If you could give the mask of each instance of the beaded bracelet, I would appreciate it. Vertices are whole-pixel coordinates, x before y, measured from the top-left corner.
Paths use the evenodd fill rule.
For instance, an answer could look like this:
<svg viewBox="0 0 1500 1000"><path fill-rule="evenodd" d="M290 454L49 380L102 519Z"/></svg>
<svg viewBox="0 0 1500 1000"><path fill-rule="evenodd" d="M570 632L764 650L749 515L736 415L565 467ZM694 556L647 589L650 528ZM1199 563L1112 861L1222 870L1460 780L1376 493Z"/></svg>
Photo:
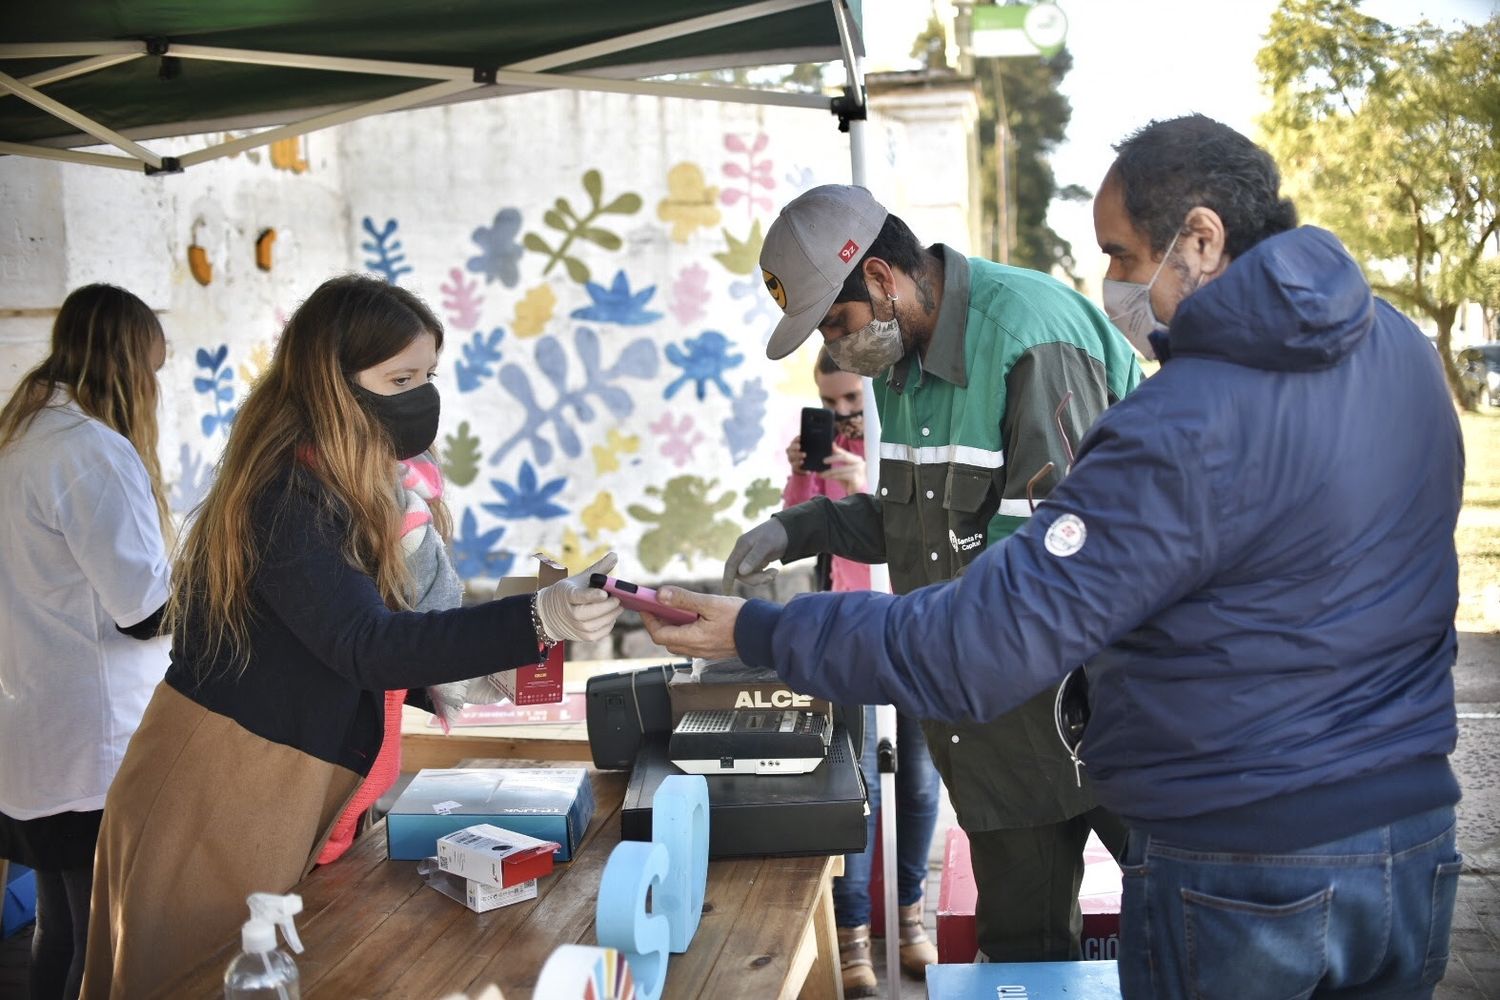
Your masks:
<svg viewBox="0 0 1500 1000"><path fill-rule="evenodd" d="M552 648L557 645L560 640L550 638L546 632L537 605L539 594L534 593L531 599L530 606L532 622L539 646L538 662L545 662Z"/></svg>

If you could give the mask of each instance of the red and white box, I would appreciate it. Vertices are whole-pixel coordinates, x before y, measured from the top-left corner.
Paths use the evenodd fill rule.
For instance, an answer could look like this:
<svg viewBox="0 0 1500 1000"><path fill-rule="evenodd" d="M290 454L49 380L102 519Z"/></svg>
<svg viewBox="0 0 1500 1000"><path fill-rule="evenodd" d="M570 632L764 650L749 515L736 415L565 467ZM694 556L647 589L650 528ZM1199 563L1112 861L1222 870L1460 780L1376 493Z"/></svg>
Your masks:
<svg viewBox="0 0 1500 1000"><path fill-rule="evenodd" d="M947 833L937 912L937 946L940 963L972 963L978 949L974 916L978 890L972 874L969 840L961 829L952 826ZM1120 867L1095 835L1091 833L1084 851L1085 868L1078 900L1083 917L1082 956L1084 960L1114 960L1118 957L1121 878Z"/></svg>
<svg viewBox="0 0 1500 1000"><path fill-rule="evenodd" d="M529 837L488 824L477 824L443 836L436 841L438 863L441 870L477 883L502 888L516 886L551 873L554 853L560 849L560 844Z"/></svg>

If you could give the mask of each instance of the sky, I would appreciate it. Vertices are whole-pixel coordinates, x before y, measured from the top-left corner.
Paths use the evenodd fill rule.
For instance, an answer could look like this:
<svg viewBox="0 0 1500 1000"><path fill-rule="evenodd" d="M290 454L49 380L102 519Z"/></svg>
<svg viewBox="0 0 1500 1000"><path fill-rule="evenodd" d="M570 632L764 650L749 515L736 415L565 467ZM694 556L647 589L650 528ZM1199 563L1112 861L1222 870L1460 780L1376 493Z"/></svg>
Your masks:
<svg viewBox="0 0 1500 1000"><path fill-rule="evenodd" d="M1073 106L1067 139L1053 154L1052 163L1058 188L1074 183L1095 191L1114 157L1111 145L1150 120L1199 111L1253 136L1256 118L1267 106L1254 62L1277 0L1225 0L1209 4L1199 0L1057 0L1069 20L1067 43L1075 63L1061 86ZM930 14L930 0L863 0L870 64L906 59L913 37ZM1481 22L1500 9L1500 0L1365 0L1361 10L1392 24L1410 24L1425 18L1450 29L1462 22ZM1106 263L1093 236L1090 204L1054 202L1048 213L1052 227L1071 243L1088 290L1096 291Z"/></svg>

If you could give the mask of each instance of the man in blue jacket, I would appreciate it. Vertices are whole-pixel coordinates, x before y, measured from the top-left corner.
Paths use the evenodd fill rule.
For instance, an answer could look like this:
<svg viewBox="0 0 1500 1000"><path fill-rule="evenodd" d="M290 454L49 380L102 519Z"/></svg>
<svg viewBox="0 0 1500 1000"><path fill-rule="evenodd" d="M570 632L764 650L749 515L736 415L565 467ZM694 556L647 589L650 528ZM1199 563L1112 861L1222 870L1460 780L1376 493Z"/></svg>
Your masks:
<svg viewBox="0 0 1500 1000"><path fill-rule="evenodd" d="M1458 786L1447 761L1457 738L1451 671L1456 649L1457 560L1453 539L1463 480L1462 440L1436 357L1418 329L1371 291L1359 268L1330 232L1297 225L1272 159L1235 131L1199 115L1153 123L1125 140L1095 202L1096 235L1110 261L1106 299L1121 330L1165 361L1162 371L1101 416L1083 442L1075 468L1021 530L984 553L959 580L897 597L869 594L804 595L785 607L667 590L665 600L700 612L700 622L677 628L650 623L657 640L677 652L774 665L794 689L846 702L889 702L916 716L982 720L1010 710L1086 662L1093 713L1080 749L1100 802L1129 822L1119 971L1125 997L1427 996L1444 971L1460 861L1453 843Z"/></svg>

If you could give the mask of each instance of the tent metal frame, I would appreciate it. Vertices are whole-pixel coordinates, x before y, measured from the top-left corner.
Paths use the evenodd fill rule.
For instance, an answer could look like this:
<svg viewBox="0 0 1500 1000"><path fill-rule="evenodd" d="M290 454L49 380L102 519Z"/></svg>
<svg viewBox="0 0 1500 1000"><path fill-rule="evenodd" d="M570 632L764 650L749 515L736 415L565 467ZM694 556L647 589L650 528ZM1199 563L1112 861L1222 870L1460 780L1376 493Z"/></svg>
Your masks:
<svg viewBox="0 0 1500 1000"><path fill-rule="evenodd" d="M862 71L845 0L763 0L757 3L631 33L523 60L503 67L469 67L241 49L175 43L165 40L0 44L0 59L61 58L77 60L19 79L0 72L0 99L13 94L124 155L85 151L31 143L0 142L0 153L158 174L179 172L187 167L340 124L392 111L529 90L590 91L827 110L838 116L844 131L865 118L865 94ZM143 57L168 57L426 80L425 85L384 98L326 109L307 117L172 157L159 154L85 114L41 93L41 87ZM842 97L728 86L624 78L590 73L555 73L553 69L767 16L828 3L836 22L848 83ZM851 157L857 163L855 183L863 182L862 141L851 134Z"/></svg>

